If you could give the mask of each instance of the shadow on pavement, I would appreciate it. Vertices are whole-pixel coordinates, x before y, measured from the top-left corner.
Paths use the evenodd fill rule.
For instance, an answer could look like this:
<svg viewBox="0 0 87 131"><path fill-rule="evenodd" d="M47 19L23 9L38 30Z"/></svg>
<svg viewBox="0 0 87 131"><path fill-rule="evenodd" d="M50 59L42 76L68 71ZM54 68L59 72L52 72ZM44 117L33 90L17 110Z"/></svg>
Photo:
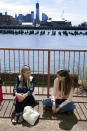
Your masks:
<svg viewBox="0 0 87 131"><path fill-rule="evenodd" d="M24 121L23 121L22 125L30 128L33 126L36 126L39 122L39 118L35 123L35 125L30 125L28 122Z"/></svg>
<svg viewBox="0 0 87 131"><path fill-rule="evenodd" d="M78 120L74 113L64 113L58 114L54 114L51 112L47 111L43 113L42 119L49 120L59 120L59 128L63 129L64 130L71 130L76 123L77 125Z"/></svg>
<svg viewBox="0 0 87 131"><path fill-rule="evenodd" d="M71 130L76 123L77 125L78 120L75 114L71 112L66 113L62 113L58 114L60 113L56 114L53 114L52 111L44 111L42 115L41 117L40 115L40 117L36 122L34 126L35 126L39 123L39 119L46 120L57 120L60 122L58 124L60 125L58 125L60 129L67 130ZM30 128L32 127L30 124L25 121L23 121L22 125ZM12 116L11 120L14 116L15 112L16 111L13 111Z"/></svg>

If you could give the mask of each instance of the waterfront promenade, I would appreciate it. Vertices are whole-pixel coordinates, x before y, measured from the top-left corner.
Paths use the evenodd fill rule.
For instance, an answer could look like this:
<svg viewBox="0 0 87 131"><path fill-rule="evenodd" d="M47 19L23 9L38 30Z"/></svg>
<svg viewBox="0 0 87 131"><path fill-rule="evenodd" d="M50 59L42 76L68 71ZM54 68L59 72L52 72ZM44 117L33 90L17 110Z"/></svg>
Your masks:
<svg viewBox="0 0 87 131"><path fill-rule="evenodd" d="M22 124L12 125L11 120L10 118L0 118L0 131L13 131L11 130L16 131L25 131L23 130L30 131L28 130L35 131L41 131L39 130L44 131L68 131L66 130L71 131L87 131L87 121L78 121L75 115L74 114L70 115L72 114L66 115L67 114L61 115L59 115L59 118L54 120L55 119L48 119L46 118L47 114L47 111L45 115L44 113L45 116L46 114L45 119L41 119L40 117L39 121L33 126L31 126L26 122L24 121ZM48 113L48 117L50 116Z"/></svg>
<svg viewBox="0 0 87 131"><path fill-rule="evenodd" d="M84 101L85 103L86 109L87 109L87 98L83 97L84 98L80 97L74 97L73 100L77 105L75 111L74 109L74 113L67 114L63 113L65 114L60 114L54 115L51 111L49 112L50 111L45 112L43 109L43 106L41 100L45 97L47 96L37 96L37 95L35 96L38 101L39 99L39 106L36 106L35 109L36 110L40 113L40 117L36 124L33 126L31 126L26 122L25 121L21 124L14 125L11 123L11 119L12 115L9 115L11 116L6 118L6 115L5 116L4 118L0 118L0 131L13 131L11 130L16 131L25 131L23 130L30 131L28 130L35 131L64 131L87 131L87 119L86 120L84 116L83 117L83 112L80 111L82 110L78 108L78 106L79 104L81 105ZM8 105L9 110L7 109L8 111L7 112L11 112L11 106L13 103L13 96L11 95L4 95L5 103L4 106L7 102L6 101L9 101L10 99L10 109ZM83 110L86 116L86 119L87 117L87 110L85 110ZM3 114L4 109L3 111L1 110L0 115L0 117L2 113ZM12 111L12 113L14 109L14 105ZM5 106L2 107L5 109ZM83 107L84 106L80 107L83 108ZM77 102L81 102L79 103ZM0 107L1 108L1 104ZM6 114L8 113L4 113Z"/></svg>

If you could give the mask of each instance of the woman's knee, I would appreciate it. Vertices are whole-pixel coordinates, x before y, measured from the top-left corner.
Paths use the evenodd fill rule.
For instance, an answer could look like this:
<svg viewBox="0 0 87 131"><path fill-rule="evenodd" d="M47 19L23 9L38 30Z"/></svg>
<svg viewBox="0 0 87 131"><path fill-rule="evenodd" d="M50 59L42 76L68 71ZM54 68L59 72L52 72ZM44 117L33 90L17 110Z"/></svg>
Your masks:
<svg viewBox="0 0 87 131"><path fill-rule="evenodd" d="M68 111L73 111L74 110L76 106L74 102L71 102L69 103L63 107L59 110L60 113Z"/></svg>
<svg viewBox="0 0 87 131"><path fill-rule="evenodd" d="M70 102L68 105L71 110L74 110L72 109L76 108L76 104L74 102Z"/></svg>
<svg viewBox="0 0 87 131"><path fill-rule="evenodd" d="M42 101L43 105L50 106L52 106L52 102L50 98L44 98Z"/></svg>

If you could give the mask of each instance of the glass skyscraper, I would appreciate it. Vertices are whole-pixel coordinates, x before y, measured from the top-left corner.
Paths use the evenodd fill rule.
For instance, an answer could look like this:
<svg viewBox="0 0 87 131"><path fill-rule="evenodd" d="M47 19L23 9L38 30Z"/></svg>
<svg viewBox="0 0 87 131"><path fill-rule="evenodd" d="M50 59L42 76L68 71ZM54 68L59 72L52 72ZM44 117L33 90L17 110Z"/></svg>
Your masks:
<svg viewBox="0 0 87 131"><path fill-rule="evenodd" d="M40 24L39 13L39 3L37 1L36 6L36 24Z"/></svg>

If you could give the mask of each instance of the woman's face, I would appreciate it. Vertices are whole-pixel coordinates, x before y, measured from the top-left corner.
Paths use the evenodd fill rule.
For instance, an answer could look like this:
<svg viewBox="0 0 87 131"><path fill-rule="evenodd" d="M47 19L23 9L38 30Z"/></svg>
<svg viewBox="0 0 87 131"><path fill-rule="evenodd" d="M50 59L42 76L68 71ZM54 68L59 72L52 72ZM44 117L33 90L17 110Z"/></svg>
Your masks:
<svg viewBox="0 0 87 131"><path fill-rule="evenodd" d="M26 79L28 79L31 73L30 69L29 71L27 71L24 73L23 74Z"/></svg>
<svg viewBox="0 0 87 131"><path fill-rule="evenodd" d="M65 77L61 77L60 75L57 75L58 79L62 81L66 80L65 79Z"/></svg>

